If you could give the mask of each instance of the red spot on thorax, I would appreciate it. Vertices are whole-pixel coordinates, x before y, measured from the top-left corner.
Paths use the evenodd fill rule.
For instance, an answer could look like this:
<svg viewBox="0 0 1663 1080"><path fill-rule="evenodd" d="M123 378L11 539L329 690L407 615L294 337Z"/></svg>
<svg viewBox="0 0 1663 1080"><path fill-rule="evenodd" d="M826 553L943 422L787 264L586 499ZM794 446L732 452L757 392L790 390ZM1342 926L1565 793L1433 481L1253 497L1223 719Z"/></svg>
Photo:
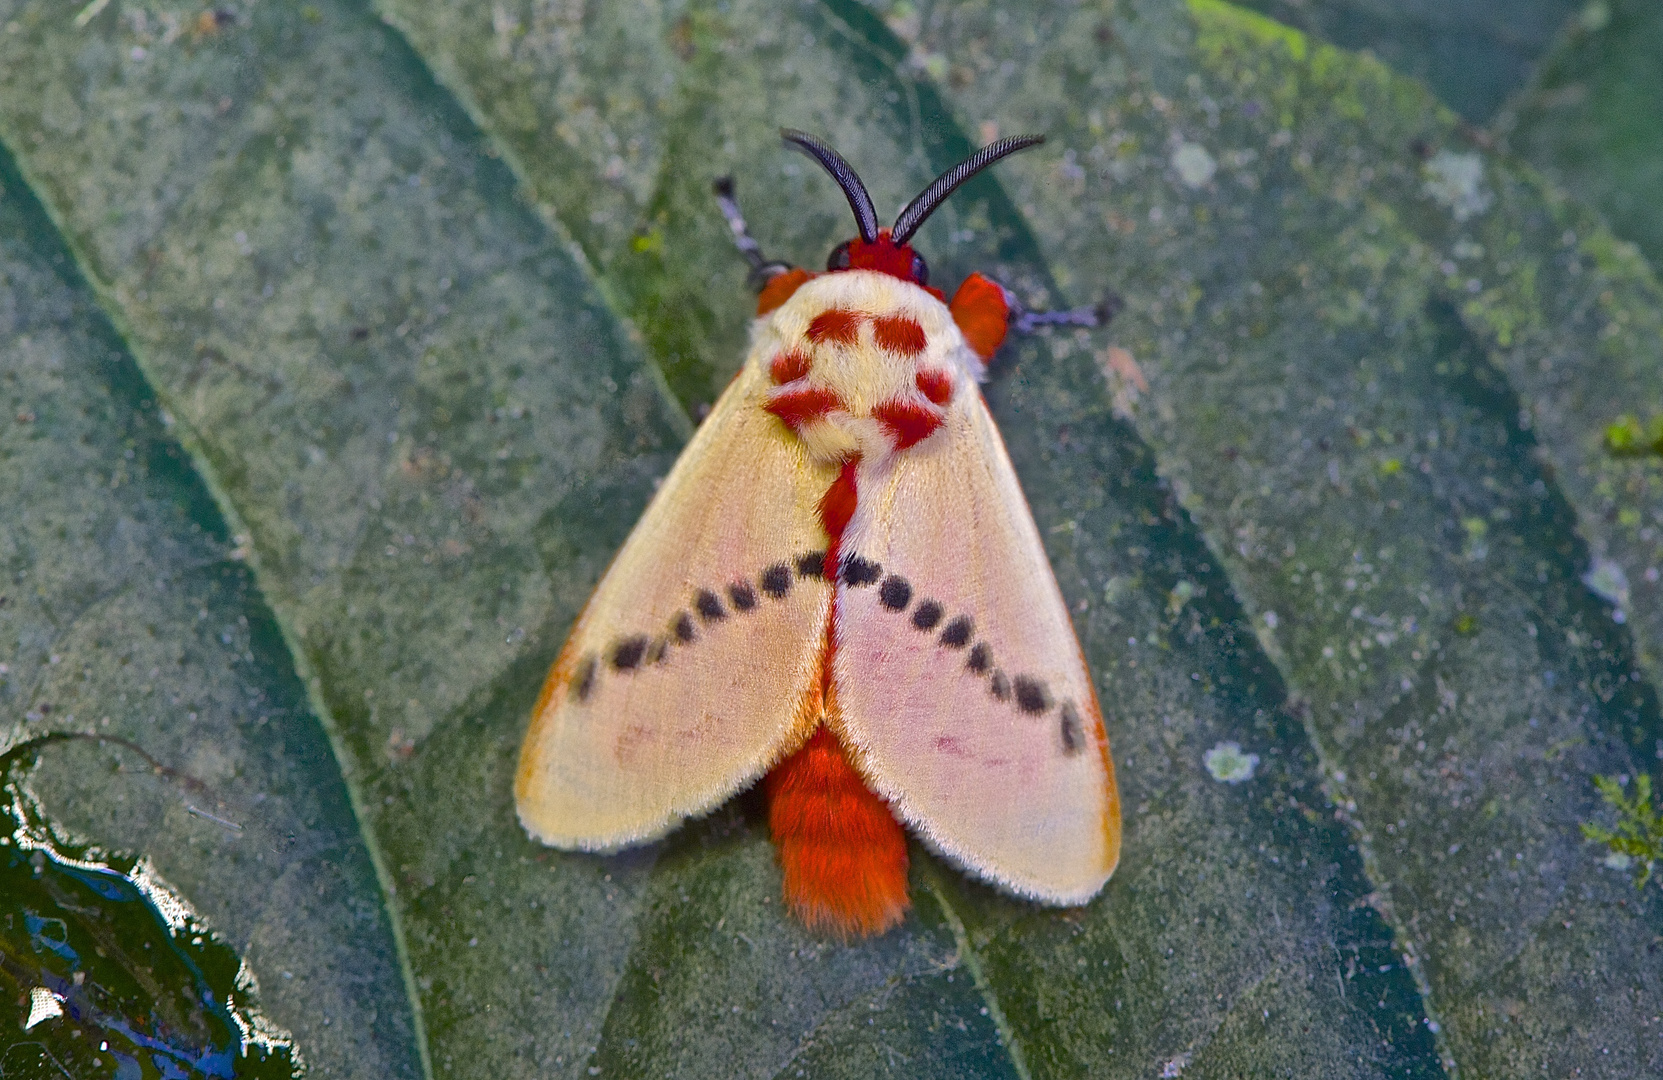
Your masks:
<svg viewBox="0 0 1663 1080"><path fill-rule="evenodd" d="M855 342L862 317L859 313L850 310L834 308L822 312L811 321L806 333L808 340L816 345L827 341L839 344L851 344Z"/></svg>
<svg viewBox="0 0 1663 1080"><path fill-rule="evenodd" d="M799 287L812 278L813 274L801 268L792 268L769 279L758 296L757 316L762 316L776 309L785 303Z"/></svg>
<svg viewBox="0 0 1663 1080"><path fill-rule="evenodd" d="M924 396L937 405L944 405L950 400L952 393L951 377L945 372L933 368L917 372L915 379L915 385Z"/></svg>
<svg viewBox="0 0 1663 1080"><path fill-rule="evenodd" d="M782 421L795 432L807 424L823 417L831 410L844 408L843 403L836 393L828 389L816 387L810 387L776 395L767 402L764 408Z"/></svg>
<svg viewBox="0 0 1663 1080"><path fill-rule="evenodd" d="M807 375L811 367L811 359L804 353L794 350L779 353L770 363L770 376L777 385L794 381Z"/></svg>
<svg viewBox="0 0 1663 1080"><path fill-rule="evenodd" d="M966 278L954 296L949 306L953 317L970 348L985 360L990 359L1002 343L1008 330L1009 305L1003 287L976 272Z"/></svg>
<svg viewBox="0 0 1663 1080"><path fill-rule="evenodd" d="M890 437L896 450L905 450L926 438L942 424L942 417L932 410L918 403L901 399L892 399L873 408L872 414L880 423Z"/></svg>
<svg viewBox="0 0 1663 1080"><path fill-rule="evenodd" d="M775 767L765 779L771 829L783 871L785 899L792 910L809 928L829 931L843 937L879 934L900 922L910 904L907 883L908 859L904 832L883 800L868 789L834 734L823 724L798 751Z"/></svg>
<svg viewBox="0 0 1663 1080"><path fill-rule="evenodd" d="M914 319L904 316L883 316L874 320L874 338L878 346L907 356L915 356L924 351L928 343L927 337L921 325Z"/></svg>

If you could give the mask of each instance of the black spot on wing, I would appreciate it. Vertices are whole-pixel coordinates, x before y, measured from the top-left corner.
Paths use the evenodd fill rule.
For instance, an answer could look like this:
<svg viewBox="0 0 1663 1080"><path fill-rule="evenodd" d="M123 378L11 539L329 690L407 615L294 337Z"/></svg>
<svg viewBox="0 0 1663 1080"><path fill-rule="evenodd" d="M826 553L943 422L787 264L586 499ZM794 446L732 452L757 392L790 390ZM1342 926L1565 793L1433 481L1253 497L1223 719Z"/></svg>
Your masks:
<svg viewBox="0 0 1663 1080"><path fill-rule="evenodd" d="M1030 676L1017 676L1012 683L1017 706L1022 712L1032 715L1042 715L1049 707L1049 700L1045 685Z"/></svg>
<svg viewBox="0 0 1663 1080"><path fill-rule="evenodd" d="M760 581L763 592L775 600L782 599L789 593L792 583L791 569L782 562L769 567L762 573Z"/></svg>
<svg viewBox="0 0 1663 1080"><path fill-rule="evenodd" d="M1060 710L1060 732L1064 755L1071 756L1078 754L1084 747L1084 735L1078 714L1072 703L1064 703Z"/></svg>
<svg viewBox="0 0 1663 1080"><path fill-rule="evenodd" d="M672 623L672 632L679 643L684 645L693 642L697 636L692 619L687 612L683 611L678 613Z"/></svg>
<svg viewBox="0 0 1663 1080"><path fill-rule="evenodd" d="M962 648L969 642L973 633L973 622L969 617L961 615L951 620L941 633L939 639L942 645L952 648Z"/></svg>
<svg viewBox="0 0 1663 1080"><path fill-rule="evenodd" d="M940 621L944 614L942 606L933 600L925 600L914 611L911 620L915 628L921 631L928 631L934 628Z"/></svg>
<svg viewBox="0 0 1663 1080"><path fill-rule="evenodd" d="M748 582L741 582L730 585L727 590L728 597L734 609L740 613L749 612L757 606L757 597L754 589Z"/></svg>
<svg viewBox="0 0 1663 1080"><path fill-rule="evenodd" d="M892 574L881 583L879 590L879 600L883 606L893 611L903 611L910 602L912 594L911 586L901 577Z"/></svg>
<svg viewBox="0 0 1663 1080"><path fill-rule="evenodd" d="M995 669L990 678L989 689L995 699L1002 702L1009 700L1011 695L1011 686L1003 671Z"/></svg>
<svg viewBox="0 0 1663 1080"><path fill-rule="evenodd" d="M985 643L977 643L971 650L966 660L966 668L973 673L980 674L985 672L991 667L992 659L991 648Z"/></svg>
<svg viewBox="0 0 1663 1080"><path fill-rule="evenodd" d="M822 578L826 577L824 564L826 555L825 551L818 551L801 555L796 558L795 563L798 575L803 578Z"/></svg>
<svg viewBox="0 0 1663 1080"><path fill-rule="evenodd" d="M877 581L882 574L882 566L857 555L851 555L842 560L841 579L847 585L858 587L869 585Z"/></svg>
<svg viewBox="0 0 1663 1080"><path fill-rule="evenodd" d="M612 667L620 671L634 670L641 662L649 645L649 639L643 635L636 635L619 640L614 644L611 654Z"/></svg>
<svg viewBox="0 0 1663 1080"><path fill-rule="evenodd" d="M718 597L708 589L701 589L695 596L695 607L702 621L709 623L725 619L727 614Z"/></svg>
<svg viewBox="0 0 1663 1080"><path fill-rule="evenodd" d="M590 655L583 658L575 670L569 686L569 698L580 703L587 701L595 686L598 665L596 657Z"/></svg>

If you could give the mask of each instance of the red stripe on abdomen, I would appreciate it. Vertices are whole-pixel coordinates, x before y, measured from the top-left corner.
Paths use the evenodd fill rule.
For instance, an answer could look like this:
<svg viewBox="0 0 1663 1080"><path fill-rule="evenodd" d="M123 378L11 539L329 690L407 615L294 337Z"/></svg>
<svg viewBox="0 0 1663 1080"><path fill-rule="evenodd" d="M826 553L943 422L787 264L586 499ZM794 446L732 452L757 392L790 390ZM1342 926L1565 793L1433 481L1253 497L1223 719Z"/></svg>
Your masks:
<svg viewBox="0 0 1663 1080"><path fill-rule="evenodd" d="M910 905L907 879L908 857L904 831L883 800L867 788L830 725L838 715L832 672L835 654L836 590L843 534L858 505L856 477L859 458L848 459L816 507L828 542L823 571L834 590L821 650L819 684L804 708L819 708L820 722L806 743L769 772L763 783L769 806L770 827L783 873L784 896L791 909L807 926L845 938L879 934L900 922Z"/></svg>
<svg viewBox="0 0 1663 1080"><path fill-rule="evenodd" d="M836 581L835 569L839 558L842 535L857 506L856 472L859 460L858 455L844 462L837 478L820 499L817 508L821 523L828 539L825 572L828 580Z"/></svg>

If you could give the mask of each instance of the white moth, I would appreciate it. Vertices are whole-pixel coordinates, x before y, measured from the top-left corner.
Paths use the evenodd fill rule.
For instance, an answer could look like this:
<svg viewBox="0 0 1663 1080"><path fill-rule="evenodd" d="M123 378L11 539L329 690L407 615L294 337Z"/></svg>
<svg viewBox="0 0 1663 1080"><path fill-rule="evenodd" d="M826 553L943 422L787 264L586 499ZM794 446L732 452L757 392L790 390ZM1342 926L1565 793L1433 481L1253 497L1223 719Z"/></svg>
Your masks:
<svg viewBox="0 0 1663 1080"><path fill-rule="evenodd" d="M900 920L907 906L905 824L936 852L1016 895L1054 905L1084 904L1102 888L1119 859L1120 816L1111 758L1090 676L1031 515L978 385L1008 326L1009 294L979 274L964 282L950 305L927 284L928 268L907 242L927 215L969 175L1038 138L1008 139L986 148L927 188L888 230L879 230L863 185L836 151L803 134L785 137L820 161L845 189L861 229L818 276L762 262L730 198L723 201L746 256L766 281L746 363L688 445L578 619L535 708L515 783L519 817L533 836L556 847L606 852L657 838L767 775L788 900L805 921L844 934L878 932Z"/></svg>

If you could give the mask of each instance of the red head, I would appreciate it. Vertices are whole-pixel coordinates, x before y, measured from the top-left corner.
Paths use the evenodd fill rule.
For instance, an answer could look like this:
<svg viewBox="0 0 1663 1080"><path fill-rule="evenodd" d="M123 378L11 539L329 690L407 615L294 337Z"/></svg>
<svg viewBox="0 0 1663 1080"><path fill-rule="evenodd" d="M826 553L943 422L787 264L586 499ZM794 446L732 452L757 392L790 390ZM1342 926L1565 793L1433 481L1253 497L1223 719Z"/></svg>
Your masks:
<svg viewBox="0 0 1663 1080"><path fill-rule="evenodd" d="M961 184L1002 157L1043 142L1044 136L1019 136L1000 140L984 148L937 178L902 211L891 228L880 230L871 199L854 169L835 150L816 138L799 131L781 129L786 141L818 161L842 187L856 218L859 235L834 249L827 261L827 271L858 269L875 270L924 287L928 285L928 266L908 242L927 218Z"/></svg>

